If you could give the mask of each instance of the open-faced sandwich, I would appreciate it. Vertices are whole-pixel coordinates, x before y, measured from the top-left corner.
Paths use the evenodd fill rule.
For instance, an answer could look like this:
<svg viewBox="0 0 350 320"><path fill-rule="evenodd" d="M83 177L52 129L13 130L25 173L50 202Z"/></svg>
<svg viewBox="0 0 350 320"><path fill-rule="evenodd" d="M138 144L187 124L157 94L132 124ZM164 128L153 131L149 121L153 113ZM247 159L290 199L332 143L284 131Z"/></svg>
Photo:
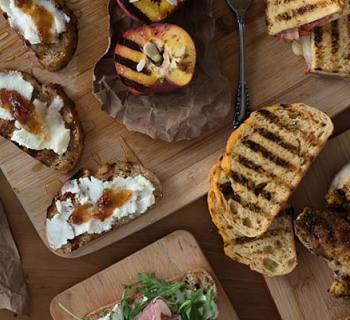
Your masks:
<svg viewBox="0 0 350 320"><path fill-rule="evenodd" d="M195 45L191 37L185 30L178 26L170 24L156 24L158 25L144 26L126 31L122 38L116 46L115 51L115 65L117 73L130 92L136 95L150 95L175 91L189 84L193 77L196 64L196 50Z"/></svg>
<svg viewBox="0 0 350 320"><path fill-rule="evenodd" d="M218 318L217 293L215 282L209 273L203 270L197 270L186 274L173 280L167 281L157 279L155 275L142 273L138 275L137 283L130 285L126 285L121 300L116 304L106 306L81 318L74 315L74 319L95 320L215 320ZM61 306L66 311L71 314L68 310Z"/></svg>
<svg viewBox="0 0 350 320"><path fill-rule="evenodd" d="M144 214L159 201L162 195L160 182L154 174L140 165L125 161L120 161L115 163L102 165L95 173L85 168L81 170L65 183L54 199L47 211L46 232L49 245L52 249L62 253L68 253L90 242L105 233L121 226Z"/></svg>
<svg viewBox="0 0 350 320"><path fill-rule="evenodd" d="M19 34L26 44L34 53L43 67L51 71L56 71L66 66L71 59L75 51L77 44L77 22L75 17L71 11L66 6L63 0L0 0L0 9L12 28Z"/></svg>
<svg viewBox="0 0 350 320"><path fill-rule="evenodd" d="M173 14L185 1L185 0L129 0L116 0L119 5L126 14L133 19L138 21L147 22L145 23L158 22L163 21Z"/></svg>
<svg viewBox="0 0 350 320"><path fill-rule="evenodd" d="M209 176L210 186L208 197L208 202L213 221L223 238L225 245L225 253L230 257L235 260L248 265L254 270L269 276L281 275L291 272L297 263L291 219L290 215L284 213L286 203L296 188L314 160L320 152L333 131L333 125L331 120L325 113L304 104L299 103L290 105L280 104L262 108L252 113L248 119L237 129L233 132L227 142L225 155L213 166Z"/></svg>
<svg viewBox="0 0 350 320"><path fill-rule="evenodd" d="M307 208L298 216L295 222L295 226L296 234L305 247L315 254L325 259L334 273L335 279L329 290L330 294L335 297L350 297L350 218L349 214L350 202L350 168L347 164L334 179L326 197L327 205L329 209L320 210Z"/></svg>
<svg viewBox="0 0 350 320"><path fill-rule="evenodd" d="M34 77L27 73L11 70L9 71L0 71L0 135L12 142L21 149L47 166L63 172L71 171L76 165L80 158L83 147L83 135L80 123L73 102L69 99L60 86L52 84L47 84L41 85Z"/></svg>

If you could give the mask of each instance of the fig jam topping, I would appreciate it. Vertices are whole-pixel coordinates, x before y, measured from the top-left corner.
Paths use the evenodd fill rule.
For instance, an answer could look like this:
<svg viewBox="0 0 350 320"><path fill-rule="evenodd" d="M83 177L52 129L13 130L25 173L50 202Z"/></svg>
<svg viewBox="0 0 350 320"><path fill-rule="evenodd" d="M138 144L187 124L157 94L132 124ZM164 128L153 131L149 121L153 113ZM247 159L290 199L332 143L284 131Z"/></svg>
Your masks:
<svg viewBox="0 0 350 320"><path fill-rule="evenodd" d="M21 95L17 91L4 89L0 89L0 106L11 113L12 116L29 132L33 134L46 134L46 127L43 121L41 115L37 111L35 107L32 102L26 99Z"/></svg>
<svg viewBox="0 0 350 320"><path fill-rule="evenodd" d="M101 197L97 202L96 205L91 204L87 204L77 207L71 216L70 219L73 224L81 224L86 222L93 218L103 221L113 215L114 210L121 207L129 201L132 195L132 191L127 189L119 190L121 189L105 189Z"/></svg>
<svg viewBox="0 0 350 320"><path fill-rule="evenodd" d="M43 44L49 44L53 43L53 36L51 30L53 22L53 18L52 14L43 7L34 3L33 0L16 0L15 2L16 6L20 8L28 15L32 18L36 26L41 40Z"/></svg>

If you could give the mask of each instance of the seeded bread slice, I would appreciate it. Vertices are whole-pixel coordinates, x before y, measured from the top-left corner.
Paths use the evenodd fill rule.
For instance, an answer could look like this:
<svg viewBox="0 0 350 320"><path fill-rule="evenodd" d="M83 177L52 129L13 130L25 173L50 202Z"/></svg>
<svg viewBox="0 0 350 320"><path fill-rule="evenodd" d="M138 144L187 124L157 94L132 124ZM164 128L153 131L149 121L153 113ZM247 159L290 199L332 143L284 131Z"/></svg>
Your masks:
<svg viewBox="0 0 350 320"><path fill-rule="evenodd" d="M43 163L44 165L62 172L69 172L74 168L80 159L83 148L83 142L84 138L82 128L78 116L76 112L74 103L65 93L62 87L56 84L40 84L31 74L23 72L11 70L5 70L0 72L1 73L16 72L22 74L24 80L28 81L33 85L34 89L32 100L39 98L38 99L49 104L54 96L58 96L64 101L64 106L60 112L65 123L66 128L70 129L71 133L70 142L67 151L62 155L58 155L52 150L43 149L39 151L26 148L15 143L11 140L12 134L15 129L15 121L5 120L0 119L0 135L13 143L22 150Z"/></svg>
<svg viewBox="0 0 350 320"><path fill-rule="evenodd" d="M213 222L218 229L219 233L223 239L224 243L224 248L225 254L233 260L246 265L252 270L270 277L285 275L293 271L297 264L297 260L292 221L292 217L290 213L287 209L282 211L275 219L267 231L259 237L251 238L245 237L235 230L233 226L228 223L223 213L223 207L222 202L218 199L214 190L210 189L208 193L208 205L210 214Z"/></svg>
<svg viewBox="0 0 350 320"><path fill-rule="evenodd" d="M201 269L199 270L192 271L176 278L170 280L169 282L181 281L185 282L188 289L193 290L203 289L205 293L205 291L212 289L216 296L217 290L215 282L212 276L206 271ZM85 316L83 320L97 320L106 315L112 311L115 304L110 304L99 309ZM140 296L134 295L129 297L131 303L138 300Z"/></svg>
<svg viewBox="0 0 350 320"><path fill-rule="evenodd" d="M71 20L67 23L67 28L65 32L60 34L59 38L57 43L47 45L45 44L35 44L33 45L24 39L22 35L16 30L15 30L24 42L28 48L32 51L39 61L42 66L46 69L53 72L61 69L65 67L69 62L72 58L75 52L77 47L78 37L77 20L75 16L71 10L66 6L64 0L50 0L55 4L57 8L63 11ZM7 14L3 11L3 16L8 20Z"/></svg>
<svg viewBox="0 0 350 320"><path fill-rule="evenodd" d="M324 146L327 140L333 131L333 125L331 120L325 113L304 104L299 103L288 105L278 104L260 109L252 113L250 117L236 130L232 134L228 140L225 154L221 162L221 170L211 177L214 191L224 205L223 214L228 223L243 235L249 237L256 237L262 235L269 227L277 214L281 211L314 160Z"/></svg>
<svg viewBox="0 0 350 320"><path fill-rule="evenodd" d="M101 166L94 172L88 169L82 169L75 174L70 180L93 176L97 179L104 181L109 181L116 177L128 177L141 175L151 182L155 189L154 193L155 199L155 204L157 204L162 197L162 188L159 180L153 173L142 166L128 161L117 161L116 163L110 164L105 164ZM71 240L61 248L55 251L67 254L83 246L107 233L108 231L101 234L94 234L84 233ZM56 200L64 201L71 197L69 193L62 195L60 191L57 195L56 195L47 211L47 218L52 219L57 213ZM136 219L139 216L129 216L118 220L117 220L113 226L112 231Z"/></svg>

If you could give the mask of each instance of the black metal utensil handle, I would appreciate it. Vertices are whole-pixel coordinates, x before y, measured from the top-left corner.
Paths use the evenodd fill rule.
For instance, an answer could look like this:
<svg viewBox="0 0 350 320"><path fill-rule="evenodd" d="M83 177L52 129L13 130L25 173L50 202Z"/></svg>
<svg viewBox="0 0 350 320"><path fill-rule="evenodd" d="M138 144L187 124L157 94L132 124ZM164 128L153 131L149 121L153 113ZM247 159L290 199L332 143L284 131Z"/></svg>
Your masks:
<svg viewBox="0 0 350 320"><path fill-rule="evenodd" d="M249 96L248 89L246 79L246 54L245 31L245 13L237 14L237 19L239 26L240 48L240 74L239 83L237 91L236 100L235 110L233 124L234 128L237 128L244 120L250 112Z"/></svg>

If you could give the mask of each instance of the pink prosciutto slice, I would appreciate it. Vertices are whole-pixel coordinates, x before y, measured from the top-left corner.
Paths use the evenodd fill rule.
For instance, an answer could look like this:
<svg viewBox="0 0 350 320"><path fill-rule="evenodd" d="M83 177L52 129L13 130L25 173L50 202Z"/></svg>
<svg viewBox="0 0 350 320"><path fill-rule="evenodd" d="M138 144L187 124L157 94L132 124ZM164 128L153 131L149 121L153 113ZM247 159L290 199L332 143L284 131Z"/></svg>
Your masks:
<svg viewBox="0 0 350 320"><path fill-rule="evenodd" d="M329 21L331 20L332 16L328 16L328 17L323 18L310 23L304 25L298 28L296 28L284 31L277 35L278 38L282 40L292 41L294 40L298 40L303 37L310 35L313 29L317 27L325 24Z"/></svg>
<svg viewBox="0 0 350 320"><path fill-rule="evenodd" d="M155 298L157 299L152 300L139 316L138 316L137 320L173 320L178 319L176 320L181 320L181 318L173 318L173 317L172 313L169 307L165 301L159 298Z"/></svg>

